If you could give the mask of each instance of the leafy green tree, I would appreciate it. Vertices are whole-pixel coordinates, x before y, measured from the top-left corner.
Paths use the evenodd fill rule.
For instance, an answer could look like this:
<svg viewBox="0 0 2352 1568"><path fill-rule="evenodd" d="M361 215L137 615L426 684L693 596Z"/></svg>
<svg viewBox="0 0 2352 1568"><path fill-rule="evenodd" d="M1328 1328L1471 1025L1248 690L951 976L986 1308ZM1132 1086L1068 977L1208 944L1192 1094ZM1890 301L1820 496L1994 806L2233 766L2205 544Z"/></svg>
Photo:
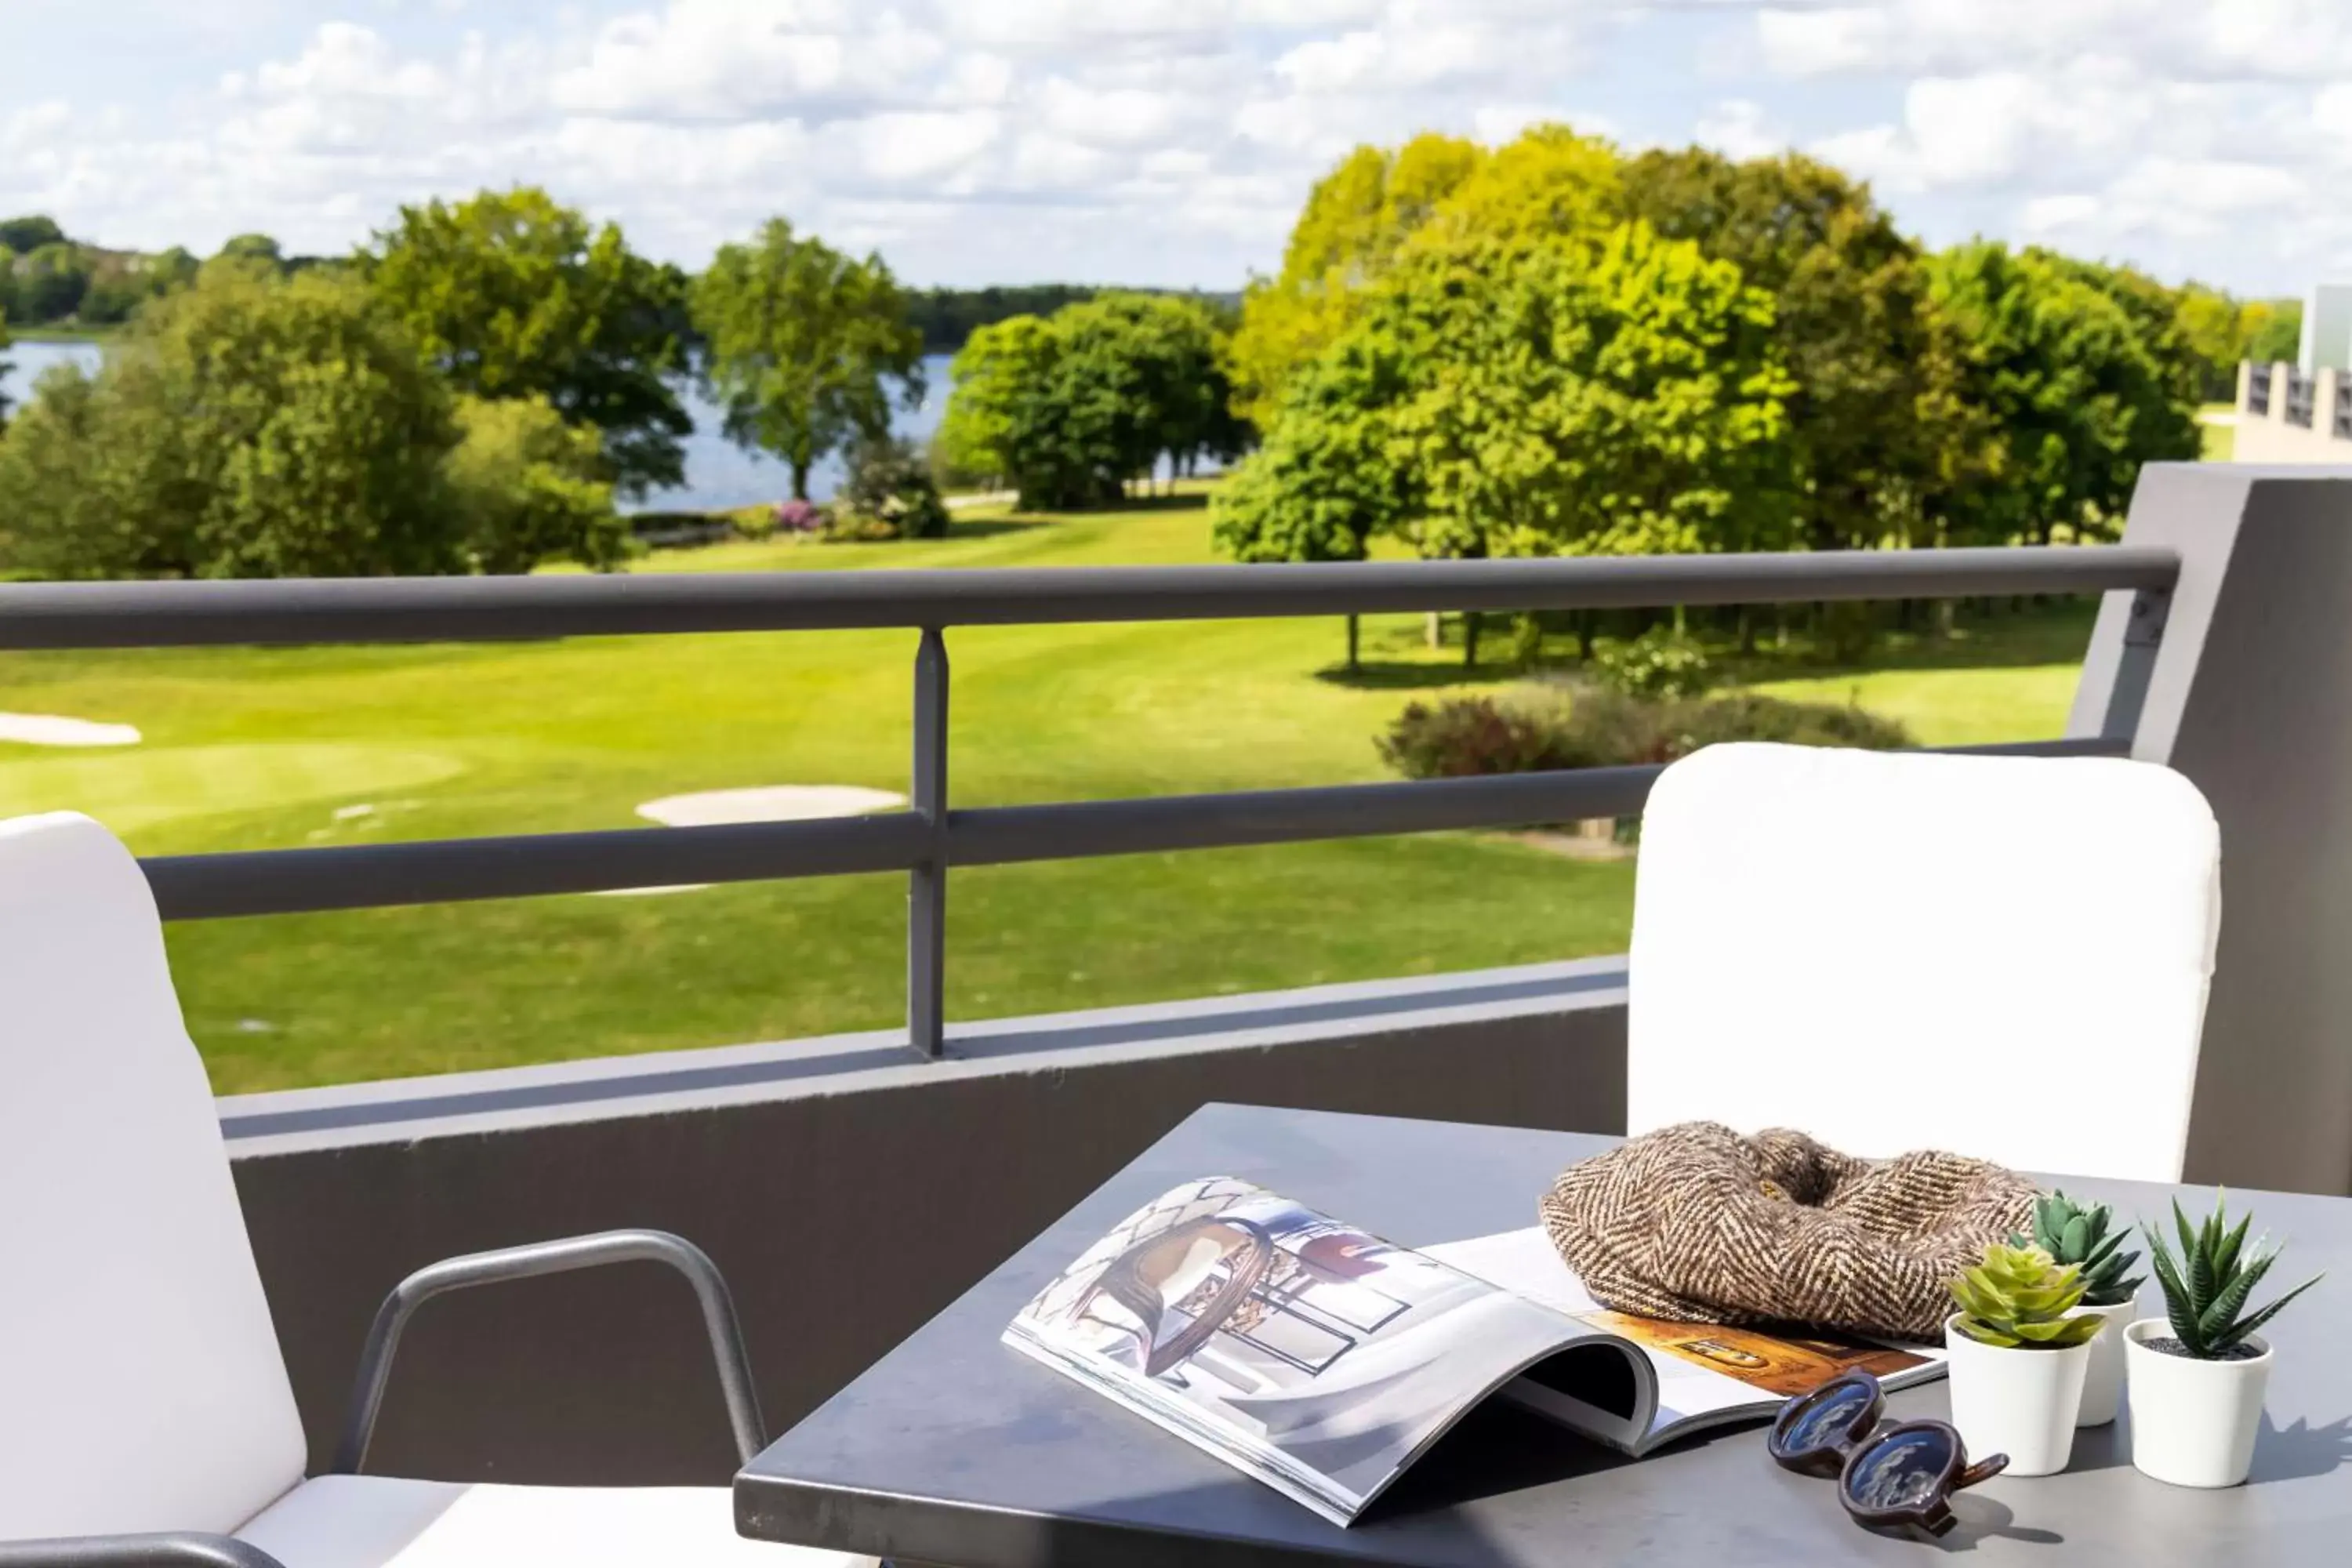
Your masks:
<svg viewBox="0 0 2352 1568"><path fill-rule="evenodd" d="M1395 336L1366 330L1347 335L1289 380L1264 445L1239 466L1213 499L1213 538L1220 548L1240 562L1347 562L1365 559L1371 538L1395 529L1418 510L1417 488L1391 447L1388 413L1404 395L1409 376ZM1348 616L1346 668L1360 669L1360 618Z"/></svg>
<svg viewBox="0 0 2352 1568"><path fill-rule="evenodd" d="M1232 353L1240 408L1260 425L1270 421L1288 377L1312 360L1343 331L1366 289L1382 274L1403 241L1478 169L1487 153L1474 142L1426 132L1393 151L1361 144L1316 184L1290 235L1277 276L1254 280L1245 294Z"/></svg>
<svg viewBox="0 0 2352 1568"><path fill-rule="evenodd" d="M1231 396L1218 321L1198 300L1181 297L1110 292L1060 310L1048 321L1022 316L979 330L953 364L953 388L941 436L952 461L966 468L999 474L1018 489L1024 506L1065 509L1112 504L1123 497L1128 480L1149 476L1163 458L1179 467L1202 454L1230 458L1244 445L1246 429L1228 415Z"/></svg>
<svg viewBox="0 0 2352 1568"><path fill-rule="evenodd" d="M58 224L47 216L36 215L0 220L0 246L23 256L45 246L67 243L67 237Z"/></svg>
<svg viewBox="0 0 2352 1568"><path fill-rule="evenodd" d="M2266 309L2250 323L2244 357L2260 364L2296 361L2300 353L2303 310L2301 300L2259 301Z"/></svg>
<svg viewBox="0 0 2352 1568"><path fill-rule="evenodd" d="M1426 556L1469 557L1782 548L1791 525L1787 374L1776 341L1771 297L1743 283L1738 268L1634 222L1600 235L1518 225L1507 236L1427 236L1401 255L1343 335L1290 384L1261 448L1240 467L1218 505L1218 540L1242 560L1358 559L1373 533L1395 531ZM1465 650L1475 663L1475 620Z"/></svg>
<svg viewBox="0 0 2352 1568"><path fill-rule="evenodd" d="M1787 410L1799 536L1814 548L1870 547L1905 531L1902 500L1919 494L1934 464L1935 433L1926 422L1935 389L1929 382L1927 279L1919 250L1874 202L1867 188L1827 165L1798 154L1741 162L1692 148L1645 153L1630 161L1622 183L1626 205L1665 237L1693 240L1707 257L1737 265L1745 282L1773 296L1775 340L1792 383Z"/></svg>
<svg viewBox="0 0 2352 1568"><path fill-rule="evenodd" d="M154 304L94 376L67 365L48 373L0 445L0 493L11 498L4 563L8 569L51 578L341 575L454 571L465 562L441 463L456 438L448 392L410 340L363 289L321 278L284 284L222 271Z"/></svg>
<svg viewBox="0 0 2352 1568"><path fill-rule="evenodd" d="M2149 457L2185 454L2193 459L2202 448L2194 418L2210 367L2197 350L2181 318L2181 293L2133 268L2066 257L2043 249L2034 253L2049 265L2101 291L2121 307L2132 322L2138 344L2158 387L2159 400L2140 411L2134 437Z"/></svg>
<svg viewBox="0 0 2352 1568"><path fill-rule="evenodd" d="M247 233L233 237L225 242L215 256L219 259L263 265L274 269L283 267L285 259L279 242L267 234Z"/></svg>
<svg viewBox="0 0 2352 1568"><path fill-rule="evenodd" d="M2157 304L2138 285L2039 249L2012 252L1999 243L1978 241L1939 253L1930 262L1931 295L1950 333L1949 349L1962 404L1983 411L1987 422L1980 453L1948 478L1935 501L1950 520L1954 538L1976 542L2048 542L2062 529L2075 537L2110 537L2118 528L2143 462L2193 459L2200 449L2194 416L2194 374L2162 334L2150 332Z"/></svg>
<svg viewBox="0 0 2352 1568"><path fill-rule="evenodd" d="M601 444L594 430L569 425L543 396L497 400L460 396L455 411L460 438L443 464L454 510L463 525L462 550L474 569L491 574L523 574L550 558L566 557L602 571L625 560L630 542L627 523L614 512L612 486L604 477Z"/></svg>
<svg viewBox="0 0 2352 1568"><path fill-rule="evenodd" d="M752 243L724 245L692 289L693 322L705 342L704 375L725 411L727 434L741 446L774 454L791 466L794 498L806 500L809 473L816 460L861 438L870 440L887 435L893 382L909 405L923 395L922 336L909 317L908 299L879 256L852 258L778 218L770 220Z"/></svg>
<svg viewBox="0 0 2352 1568"><path fill-rule="evenodd" d="M39 324L68 319L77 311L89 287L90 273L89 263L79 247L59 241L42 245L27 253L16 268L16 300L26 323Z"/></svg>
<svg viewBox="0 0 2352 1568"><path fill-rule="evenodd" d="M1473 237L1423 248L1399 265L1360 326L1394 338L1410 385L1391 411L1391 448L1424 497L1424 511L1405 531L1424 556L1658 553L1779 549L1788 542L1790 450L1787 402L1793 387L1775 339L1771 296L1743 282L1738 268L1634 222L1596 237L1570 232L1530 242Z"/></svg>
<svg viewBox="0 0 2352 1568"><path fill-rule="evenodd" d="M682 369L683 274L634 254L617 225L593 228L585 217L536 188L520 187L450 205L436 201L408 208L360 259L371 286L458 391L492 399L542 397L568 421L600 430L610 479L626 495L683 481L683 438L693 427L668 380Z"/></svg>
<svg viewBox="0 0 2352 1568"><path fill-rule="evenodd" d="M2254 340L2278 310L2275 301L2242 300L2221 290L2191 280L2175 291L2177 328L2199 364L2199 395L2205 402L2230 401L2234 397L2239 363L2251 357Z"/></svg>

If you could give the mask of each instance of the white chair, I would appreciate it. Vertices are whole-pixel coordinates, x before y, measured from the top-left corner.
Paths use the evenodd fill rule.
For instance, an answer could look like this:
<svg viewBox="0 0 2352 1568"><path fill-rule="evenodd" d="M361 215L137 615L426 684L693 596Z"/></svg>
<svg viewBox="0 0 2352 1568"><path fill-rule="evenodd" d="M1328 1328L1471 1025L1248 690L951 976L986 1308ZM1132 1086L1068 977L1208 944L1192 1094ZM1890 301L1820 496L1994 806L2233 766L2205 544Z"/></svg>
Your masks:
<svg viewBox="0 0 2352 1568"><path fill-rule="evenodd" d="M1974 1154L2024 1170L2171 1182L2179 1180L2220 915L2219 828L2190 782L2161 766L2115 759L1883 753L1729 743L1702 750L1663 772L1644 812L1630 959L1628 1132L1693 1120L1806 1130L1834 1147L1874 1158L1929 1146Z"/></svg>
<svg viewBox="0 0 2352 1568"><path fill-rule="evenodd" d="M134 859L89 818L62 813L0 823L0 1568L471 1568L542 1563L585 1568L740 1564L740 1568L825 1568L864 1560L751 1542L737 1536L725 1489L607 1489L451 1484L340 1473L305 1480L306 1442L247 1235L205 1071L181 1020L152 897ZM388 1300L371 1337L338 1469L358 1469L402 1324L417 1304L444 1289L631 1258L667 1262L686 1272L698 1293L739 1445L747 1454L763 1440L730 1302L708 1258L674 1237L623 1232L457 1259L420 1272Z"/></svg>

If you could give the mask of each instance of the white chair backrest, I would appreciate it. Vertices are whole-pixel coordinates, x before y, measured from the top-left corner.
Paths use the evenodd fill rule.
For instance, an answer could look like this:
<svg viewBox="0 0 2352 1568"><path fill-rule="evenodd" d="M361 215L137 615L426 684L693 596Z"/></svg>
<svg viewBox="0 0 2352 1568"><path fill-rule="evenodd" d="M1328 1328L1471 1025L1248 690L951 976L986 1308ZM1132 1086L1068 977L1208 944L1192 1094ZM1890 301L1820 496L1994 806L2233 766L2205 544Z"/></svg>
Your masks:
<svg viewBox="0 0 2352 1568"><path fill-rule="evenodd" d="M209 1085L173 994L156 906L136 861L102 826L82 816L60 814L0 822L0 1540L114 1531L232 1531L300 1479L304 1438L234 1188Z"/></svg>
<svg viewBox="0 0 2352 1568"><path fill-rule="evenodd" d="M1747 1131L1790 1126L1865 1157L1941 1147L2031 1171L2164 1181L2179 1180L2220 916L2218 826L2197 788L2168 768L2126 761L1877 753L1735 743L1705 749L1664 770L1644 812L1630 965L1628 1131L1707 1119Z"/></svg>

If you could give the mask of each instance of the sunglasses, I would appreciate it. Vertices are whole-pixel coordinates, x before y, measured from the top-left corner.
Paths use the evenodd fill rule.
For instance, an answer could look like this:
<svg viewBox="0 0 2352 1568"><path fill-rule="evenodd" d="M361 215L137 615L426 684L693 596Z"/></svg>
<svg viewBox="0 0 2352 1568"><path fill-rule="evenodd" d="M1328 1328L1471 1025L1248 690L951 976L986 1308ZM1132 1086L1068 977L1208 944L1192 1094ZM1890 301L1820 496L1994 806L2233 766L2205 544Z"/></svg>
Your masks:
<svg viewBox="0 0 2352 1568"><path fill-rule="evenodd" d="M1885 1397L1875 1376L1861 1372L1843 1374L1785 1405L1767 1437L1774 1461L1797 1473L1837 1478L1841 1503L1858 1523L1877 1527L1912 1525L1941 1536L1956 1522L1948 1506L1951 1495L2000 1473L2010 1462L2005 1453L1990 1455L1971 1466L1958 1430L1941 1420L1914 1420L1879 1429Z"/></svg>

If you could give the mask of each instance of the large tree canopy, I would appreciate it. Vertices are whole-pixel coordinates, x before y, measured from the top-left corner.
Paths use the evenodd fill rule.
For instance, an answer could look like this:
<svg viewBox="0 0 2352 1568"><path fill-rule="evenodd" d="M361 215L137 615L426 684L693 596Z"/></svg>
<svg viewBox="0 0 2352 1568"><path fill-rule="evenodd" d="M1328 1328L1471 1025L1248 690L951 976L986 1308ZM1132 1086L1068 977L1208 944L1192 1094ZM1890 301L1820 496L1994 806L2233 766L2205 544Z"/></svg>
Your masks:
<svg viewBox="0 0 2352 1568"><path fill-rule="evenodd" d="M740 445L772 453L791 465L794 497L804 500L814 462L861 438L877 441L887 435L892 384L912 404L923 395L922 335L910 318L908 298L878 256L852 258L778 218L769 221L752 243L724 245L692 289L693 322L706 342L704 376L727 413L727 433Z"/></svg>
<svg viewBox="0 0 2352 1568"><path fill-rule="evenodd" d="M1442 201L1468 179L1486 154L1477 143L1428 132L1393 151L1361 145L1314 185L1287 242L1278 275L1254 281L1244 296L1242 321L1232 348L1241 409L1261 425L1268 424L1288 377L1310 362L1344 330L1364 289L1383 272L1398 248Z"/></svg>
<svg viewBox="0 0 2352 1568"><path fill-rule="evenodd" d="M542 397L568 421L600 430L610 478L629 494L683 481L682 438L693 429L668 380L682 369L683 274L633 253L616 225L593 228L585 217L535 188L520 187L450 205L437 201L402 209L398 222L361 258L372 286L457 391L489 399Z"/></svg>
<svg viewBox="0 0 2352 1568"><path fill-rule="evenodd" d="M2281 312L2168 289L2132 270L1977 245L1928 258L1853 180L1801 155L1738 162L1699 148L1623 156L1562 126L1540 126L1493 152L1438 138L1350 153L1314 189L1278 276L1252 287L1235 353L1247 405L1264 411L1265 443L1219 504L1221 542L1241 559L1347 559L1375 531L1392 531L1429 553L1859 547L2098 534L2116 526L2141 463L2196 454L2194 407L2232 355L2277 332ZM1373 364L1396 365L1392 384L1364 374ZM1397 195L1405 171L1423 200Z"/></svg>
<svg viewBox="0 0 2352 1568"><path fill-rule="evenodd" d="M1116 501L1129 480L1149 476L1163 458L1180 468L1199 457L1231 458L1245 446L1248 429L1228 412L1233 391L1224 369L1222 324L1198 299L1112 292L1061 310L1049 319L1017 317L980 329L952 364L953 391L940 437L958 467L1000 476L1018 490L1024 507L1081 507Z"/></svg>
<svg viewBox="0 0 2352 1568"><path fill-rule="evenodd" d="M1814 548L1867 547L1910 530L1906 504L1919 493L1933 465L1932 441L1923 411L1935 395L1927 280L1918 247L1900 233L1863 186L1826 165L1797 154L1740 162L1704 149L1647 152L1632 161L1623 181L1624 201L1664 237L1694 240L1708 257L1737 266L1745 283L1773 297L1775 340L1792 383L1787 404L1799 537Z"/></svg>
<svg viewBox="0 0 2352 1568"><path fill-rule="evenodd" d="M2178 355L2178 340L2149 330L2159 315L2140 281L2034 249L2013 253L2000 244L1980 241L1940 253L1930 266L1933 299L1948 332L1963 401L1983 411L1987 420L1984 456L1940 497L1956 537L1981 542L2048 541L2062 528L2075 537L2105 537L2118 531L2139 468L2147 461L2193 459L2200 447L2193 417L2195 367Z"/></svg>
<svg viewBox="0 0 2352 1568"><path fill-rule="evenodd" d="M1382 280L1350 329L1292 384L1262 449L1244 463L1222 510L1220 539L1242 558L1344 558L1360 553L1364 535L1394 526L1428 556L1605 553L1776 547L1787 521L1787 376L1773 340L1770 297L1742 284L1738 268L1635 223L1591 237L1580 234L1466 236L1418 247Z"/></svg>
<svg viewBox="0 0 2352 1568"><path fill-rule="evenodd" d="M403 331L362 291L319 279L281 285L222 272L157 303L93 377L68 365L49 372L0 447L0 492L11 497L5 558L12 568L45 577L346 575L447 571L457 563L439 468L455 435L448 395Z"/></svg>
<svg viewBox="0 0 2352 1568"><path fill-rule="evenodd" d="M236 267L206 270L194 284L151 305L94 376L68 364L50 371L0 443L1 568L48 578L312 576L524 570L553 553L604 566L617 559L625 535L612 509L594 433L567 426L542 400L457 400L377 298L351 279L314 274L290 279Z"/></svg>

